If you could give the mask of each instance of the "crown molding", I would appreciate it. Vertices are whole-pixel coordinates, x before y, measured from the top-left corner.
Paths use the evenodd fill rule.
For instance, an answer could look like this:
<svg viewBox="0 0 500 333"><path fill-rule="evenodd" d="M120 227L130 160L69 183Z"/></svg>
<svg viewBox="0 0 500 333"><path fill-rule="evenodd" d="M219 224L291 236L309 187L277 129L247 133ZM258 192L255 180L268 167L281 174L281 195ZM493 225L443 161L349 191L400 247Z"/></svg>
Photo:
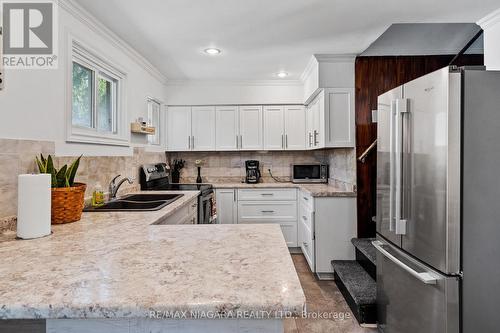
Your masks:
<svg viewBox="0 0 500 333"><path fill-rule="evenodd" d="M500 23L500 8L499 8L478 21L477 23L483 30L491 27L495 25Z"/></svg>
<svg viewBox="0 0 500 333"><path fill-rule="evenodd" d="M311 56L305 68L300 77L301 82L305 82L306 78L310 75L311 72L318 63L318 62L315 56Z"/></svg>
<svg viewBox="0 0 500 333"><path fill-rule="evenodd" d="M315 57L317 59L318 63L341 63L350 62L354 63L356 58L357 54L316 54L312 57Z"/></svg>
<svg viewBox="0 0 500 333"><path fill-rule="evenodd" d="M313 54L310 58L303 72L300 77L301 82L305 82L305 81L315 66L321 63L354 63L357 56L356 54Z"/></svg>
<svg viewBox="0 0 500 333"><path fill-rule="evenodd" d="M73 0L58 0L57 2L59 6L94 32L102 37L123 52L133 60L140 66L164 85L167 81L166 76L162 73L142 55L120 37Z"/></svg>
<svg viewBox="0 0 500 333"><path fill-rule="evenodd" d="M184 80L167 80L165 84L168 86L185 86L189 85L196 86L209 86L213 85L232 86L302 86L303 84L301 80L191 80L188 79Z"/></svg>

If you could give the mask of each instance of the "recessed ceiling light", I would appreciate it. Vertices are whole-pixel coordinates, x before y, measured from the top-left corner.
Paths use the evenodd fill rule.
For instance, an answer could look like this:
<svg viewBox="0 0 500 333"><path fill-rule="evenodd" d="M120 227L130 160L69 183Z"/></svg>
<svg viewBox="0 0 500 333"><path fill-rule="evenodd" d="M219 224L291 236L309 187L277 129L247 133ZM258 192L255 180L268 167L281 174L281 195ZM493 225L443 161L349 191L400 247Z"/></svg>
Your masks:
<svg viewBox="0 0 500 333"><path fill-rule="evenodd" d="M290 74L288 73L283 71L276 74L279 78L284 78L288 76Z"/></svg>
<svg viewBox="0 0 500 333"><path fill-rule="evenodd" d="M208 48L204 50L205 53L211 55L217 55L221 53L221 50L216 48Z"/></svg>

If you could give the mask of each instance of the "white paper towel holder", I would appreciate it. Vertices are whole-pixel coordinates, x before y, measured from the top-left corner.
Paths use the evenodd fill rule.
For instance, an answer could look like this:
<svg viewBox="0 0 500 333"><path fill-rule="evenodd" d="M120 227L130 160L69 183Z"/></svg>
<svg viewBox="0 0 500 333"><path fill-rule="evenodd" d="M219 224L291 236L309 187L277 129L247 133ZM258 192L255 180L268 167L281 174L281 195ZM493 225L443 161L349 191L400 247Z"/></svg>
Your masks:
<svg viewBox="0 0 500 333"><path fill-rule="evenodd" d="M51 235L51 174L23 174L18 176L18 197L17 232L17 239L33 239Z"/></svg>

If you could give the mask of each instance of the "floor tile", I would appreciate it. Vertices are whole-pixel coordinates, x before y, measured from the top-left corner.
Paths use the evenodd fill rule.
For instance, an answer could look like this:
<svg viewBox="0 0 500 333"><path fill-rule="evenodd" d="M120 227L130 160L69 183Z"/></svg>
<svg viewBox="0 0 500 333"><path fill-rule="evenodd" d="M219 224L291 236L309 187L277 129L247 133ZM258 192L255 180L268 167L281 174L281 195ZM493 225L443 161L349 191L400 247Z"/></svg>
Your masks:
<svg viewBox="0 0 500 333"><path fill-rule="evenodd" d="M310 270L308 265L303 255L299 254L293 254L292 258L306 297L306 302L307 310L309 314L307 318L286 319L284 326L286 333L376 333L377 329L362 328L357 322L344 299L342 295L333 281L319 281Z"/></svg>

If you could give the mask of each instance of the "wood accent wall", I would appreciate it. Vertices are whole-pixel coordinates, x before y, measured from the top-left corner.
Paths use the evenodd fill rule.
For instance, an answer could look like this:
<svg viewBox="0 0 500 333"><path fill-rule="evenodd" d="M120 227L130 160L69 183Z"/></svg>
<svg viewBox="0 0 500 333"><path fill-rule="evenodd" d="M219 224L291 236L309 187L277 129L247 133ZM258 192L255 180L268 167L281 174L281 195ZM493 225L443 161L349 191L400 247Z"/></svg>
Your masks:
<svg viewBox="0 0 500 333"><path fill-rule="evenodd" d="M426 74L447 66L453 60L454 55L440 55L436 56L391 56L369 57L357 57L355 63L355 98L356 120L356 153L358 157L368 148L377 137L377 124L371 122L372 118L371 111L377 109L377 97L382 94L394 88ZM357 198L358 238L375 237L375 224L372 220L372 216L376 216L376 151L372 151L363 164L357 160ZM470 65L484 65L484 55L463 55L456 60L454 64L459 66Z"/></svg>

